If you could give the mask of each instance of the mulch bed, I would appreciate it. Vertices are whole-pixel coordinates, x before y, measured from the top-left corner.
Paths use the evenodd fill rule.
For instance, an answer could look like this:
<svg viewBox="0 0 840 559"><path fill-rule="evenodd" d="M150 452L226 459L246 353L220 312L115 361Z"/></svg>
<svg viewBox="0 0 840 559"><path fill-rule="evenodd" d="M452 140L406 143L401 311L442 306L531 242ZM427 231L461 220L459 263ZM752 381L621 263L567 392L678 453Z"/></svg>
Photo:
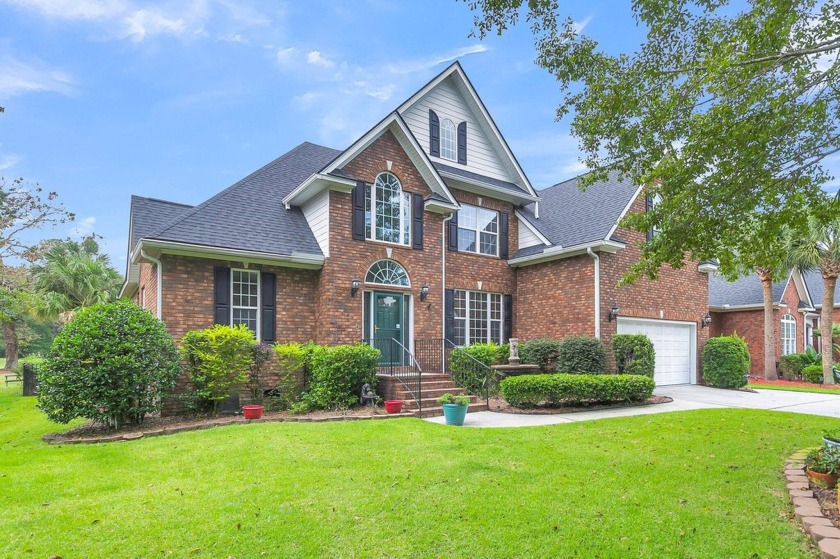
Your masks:
<svg viewBox="0 0 840 559"><path fill-rule="evenodd" d="M780 380L766 380L762 377L757 377L751 376L749 380L749 384L761 384L779 386L789 386L808 387L830 389L835 389L840 393L840 385L831 385L811 383L806 381L788 380L778 379Z"/></svg>
<svg viewBox="0 0 840 559"><path fill-rule="evenodd" d="M840 511L838 511L838 503L837 499L838 489L825 489L809 481L811 490L812 490L819 503L824 516L832 521L835 526L840 528Z"/></svg>
<svg viewBox="0 0 840 559"><path fill-rule="evenodd" d="M489 407L490 411L505 413L537 415L544 414L561 414L588 411L597 410L644 406L655 404L659 404L673 402L672 398L665 396L654 396L643 402L636 402L612 404L601 405L556 407L538 406L534 408L523 409L512 406L500 398L491 398L489 402Z"/></svg>

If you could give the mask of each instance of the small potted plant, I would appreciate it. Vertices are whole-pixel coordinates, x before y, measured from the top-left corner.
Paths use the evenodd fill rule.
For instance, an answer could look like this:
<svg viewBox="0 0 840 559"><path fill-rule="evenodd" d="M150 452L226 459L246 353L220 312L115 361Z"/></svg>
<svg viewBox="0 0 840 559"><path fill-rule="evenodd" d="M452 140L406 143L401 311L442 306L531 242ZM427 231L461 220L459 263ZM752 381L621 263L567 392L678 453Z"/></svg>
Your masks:
<svg viewBox="0 0 840 559"><path fill-rule="evenodd" d="M833 488L836 484L838 479L838 472L840 472L840 454L829 447L824 447L819 449L815 449L809 452L805 459L806 473L811 480L816 484L829 489Z"/></svg>
<svg viewBox="0 0 840 559"><path fill-rule="evenodd" d="M436 400L442 406L446 424L459 426L463 425L466 414L468 410L469 402L469 397L465 395L454 395L450 393L445 393Z"/></svg>

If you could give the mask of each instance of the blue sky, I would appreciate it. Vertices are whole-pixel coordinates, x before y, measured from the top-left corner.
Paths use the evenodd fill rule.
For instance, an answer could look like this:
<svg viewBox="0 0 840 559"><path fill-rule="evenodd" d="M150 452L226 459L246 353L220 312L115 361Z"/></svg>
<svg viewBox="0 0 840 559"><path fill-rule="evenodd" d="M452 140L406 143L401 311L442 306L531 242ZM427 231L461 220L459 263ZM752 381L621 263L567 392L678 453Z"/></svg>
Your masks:
<svg viewBox="0 0 840 559"><path fill-rule="evenodd" d="M533 63L535 53L529 28L522 23L500 38L493 36L481 42L469 36L474 18L465 3L446 0L415 2L388 0L264 2L217 0L142 2L134 0L0 0L0 104L7 109L0 117L0 176L25 178L59 194L61 201L79 217L73 227L47 233L51 236L78 235L93 231L105 237L102 245L118 269L124 270L130 194L197 204L305 140L343 149L455 59L459 59L535 187L542 188L583 172L567 120L555 123L554 112L561 96L556 82ZM634 26L628 2L602 1L563 2L570 14L611 51L632 50L642 36Z"/></svg>

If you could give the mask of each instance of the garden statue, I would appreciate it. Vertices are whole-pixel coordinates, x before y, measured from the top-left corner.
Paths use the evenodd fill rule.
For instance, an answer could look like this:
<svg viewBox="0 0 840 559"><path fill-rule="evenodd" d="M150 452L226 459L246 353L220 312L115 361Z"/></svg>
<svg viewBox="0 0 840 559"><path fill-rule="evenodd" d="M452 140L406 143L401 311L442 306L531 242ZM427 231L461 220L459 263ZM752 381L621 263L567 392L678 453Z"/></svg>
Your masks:
<svg viewBox="0 0 840 559"><path fill-rule="evenodd" d="M368 403L372 405L374 404L378 398L376 394L369 383L365 383L362 387L360 400L360 404L364 405Z"/></svg>
<svg viewBox="0 0 840 559"><path fill-rule="evenodd" d="M512 338L509 341L509 348L510 346L509 355L509 365L518 365L520 361L519 352L519 346L518 339Z"/></svg>

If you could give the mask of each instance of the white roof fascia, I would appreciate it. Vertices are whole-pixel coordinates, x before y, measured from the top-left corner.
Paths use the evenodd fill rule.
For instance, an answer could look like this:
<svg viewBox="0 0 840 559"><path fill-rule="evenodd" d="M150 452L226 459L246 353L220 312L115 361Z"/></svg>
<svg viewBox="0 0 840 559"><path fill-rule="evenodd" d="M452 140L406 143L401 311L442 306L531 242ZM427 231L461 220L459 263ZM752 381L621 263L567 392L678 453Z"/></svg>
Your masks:
<svg viewBox="0 0 840 559"><path fill-rule="evenodd" d="M438 171L442 177L446 177L461 183L467 187L461 189L471 191L470 185L479 189L501 194L510 201L515 201L521 203L525 203L538 202L541 198L524 193L518 193L509 189L504 188L482 181L471 179L457 174L444 171Z"/></svg>
<svg viewBox="0 0 840 559"><path fill-rule="evenodd" d="M293 206L299 206L304 204L310 199L326 189L337 190L343 192L350 192L356 185L355 181L322 173L314 173L309 177L282 200L284 205L287 210Z"/></svg>
<svg viewBox="0 0 840 559"><path fill-rule="evenodd" d="M519 210L515 210L514 213L517 218L518 218L520 223L524 224L526 228L532 232L543 244L550 247L552 243L535 227L531 224L528 220Z"/></svg>
<svg viewBox="0 0 840 559"><path fill-rule="evenodd" d="M764 309L763 304L755 304L733 305L726 304L717 306L711 305L709 307L710 311L715 312L730 312L748 310L760 310ZM778 309L781 305L774 303L773 308Z"/></svg>
<svg viewBox="0 0 840 559"><path fill-rule="evenodd" d="M322 268L325 258L321 255L302 253L293 253L289 255L277 255L260 252L192 244L152 239L142 239L132 257L132 263L139 262L141 249L154 249L161 253L224 260L231 260L240 261L251 264L262 264L297 268L314 269Z"/></svg>
<svg viewBox="0 0 840 559"><path fill-rule="evenodd" d="M457 75L461 86L469 94L465 96L465 100L470 106L475 114L476 110L483 118L485 131L489 131L508 159L507 164L515 173L530 194L538 198L537 194L509 147L489 113L457 60L398 107L397 111L401 114L418 101L426 94L450 76Z"/></svg>
<svg viewBox="0 0 840 559"><path fill-rule="evenodd" d="M609 231L605 238L606 240L610 239L617 229L621 221L629 211L633 203L638 197L642 191L644 187L640 185L630 200L620 214Z"/></svg>
<svg viewBox="0 0 840 559"><path fill-rule="evenodd" d="M429 211L436 213L448 214L456 212L460 209L460 205L454 205L447 202L443 202L438 200L426 200L424 203L424 208Z"/></svg>
<svg viewBox="0 0 840 559"><path fill-rule="evenodd" d="M558 259L562 259L587 253L587 249L608 253L615 253L627 246L623 243L612 241L597 241L566 247L552 247L538 254L508 260L507 264L514 267L532 265Z"/></svg>

